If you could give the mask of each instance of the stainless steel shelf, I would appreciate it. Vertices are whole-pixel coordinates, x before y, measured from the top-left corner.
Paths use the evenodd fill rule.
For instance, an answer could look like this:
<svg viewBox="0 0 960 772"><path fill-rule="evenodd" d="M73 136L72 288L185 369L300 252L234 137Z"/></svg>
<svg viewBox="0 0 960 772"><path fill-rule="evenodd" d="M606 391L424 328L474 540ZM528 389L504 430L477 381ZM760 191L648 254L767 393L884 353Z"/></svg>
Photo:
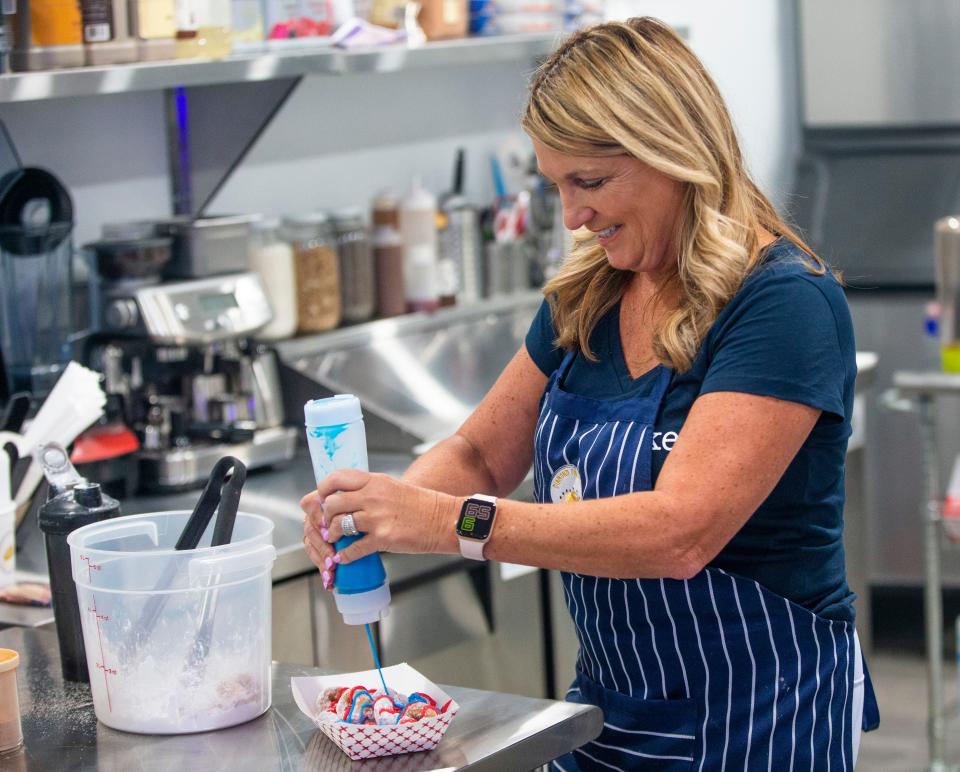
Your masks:
<svg viewBox="0 0 960 772"><path fill-rule="evenodd" d="M0 103L31 101L152 90L181 86L196 86L298 77L306 75L341 75L353 73L383 73L422 68L433 68L479 64L545 55L555 47L561 33L528 34L464 39L428 43L421 47L396 46L347 51L329 46L278 51L274 50L233 56L219 60L181 60L100 67L89 67L0 75Z"/></svg>

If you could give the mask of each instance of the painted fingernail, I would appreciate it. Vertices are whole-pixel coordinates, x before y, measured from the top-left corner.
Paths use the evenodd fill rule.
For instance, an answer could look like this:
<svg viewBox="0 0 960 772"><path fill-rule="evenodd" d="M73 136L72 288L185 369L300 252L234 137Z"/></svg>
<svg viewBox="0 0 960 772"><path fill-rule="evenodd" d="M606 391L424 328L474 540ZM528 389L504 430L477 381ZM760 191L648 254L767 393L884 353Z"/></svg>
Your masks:
<svg viewBox="0 0 960 772"><path fill-rule="evenodd" d="M329 556L325 558L324 562L325 568L330 569L334 564L333 559Z"/></svg>
<svg viewBox="0 0 960 772"><path fill-rule="evenodd" d="M323 528L322 530L321 528L321 535L324 540L325 541L329 541L329 532L327 528Z"/></svg>
<svg viewBox="0 0 960 772"><path fill-rule="evenodd" d="M325 570L322 574L322 578L325 585L326 585L330 582L331 576L330 572Z"/></svg>
<svg viewBox="0 0 960 772"><path fill-rule="evenodd" d="M332 559L334 563L339 564L341 563L341 557L339 553L336 553L333 557Z"/></svg>

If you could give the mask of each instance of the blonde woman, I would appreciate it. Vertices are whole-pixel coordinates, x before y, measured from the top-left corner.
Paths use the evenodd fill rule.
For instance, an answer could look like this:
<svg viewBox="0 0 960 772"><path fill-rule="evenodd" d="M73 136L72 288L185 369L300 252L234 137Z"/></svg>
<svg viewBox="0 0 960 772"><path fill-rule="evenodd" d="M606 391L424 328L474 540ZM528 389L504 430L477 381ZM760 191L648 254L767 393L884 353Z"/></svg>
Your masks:
<svg viewBox="0 0 960 772"><path fill-rule="evenodd" d="M669 28L651 18L595 26L572 36L537 70L522 123L532 140L541 172L558 186L566 227L583 236L562 270L543 290L546 298L521 348L478 408L457 432L416 462L401 481L356 471L335 472L304 499L306 549L330 585L337 566L376 550L456 553L560 570L580 645L576 675L567 699L600 705L606 717L601 736L554 763L556 769L853 769L862 728L874 728L879 719L855 634L853 596L846 583L842 541L843 469L856 373L851 319L838 280L777 214L744 168L732 123L718 90L695 56ZM533 464L536 504L502 499L519 484ZM367 535L337 554L332 543L358 530Z"/></svg>

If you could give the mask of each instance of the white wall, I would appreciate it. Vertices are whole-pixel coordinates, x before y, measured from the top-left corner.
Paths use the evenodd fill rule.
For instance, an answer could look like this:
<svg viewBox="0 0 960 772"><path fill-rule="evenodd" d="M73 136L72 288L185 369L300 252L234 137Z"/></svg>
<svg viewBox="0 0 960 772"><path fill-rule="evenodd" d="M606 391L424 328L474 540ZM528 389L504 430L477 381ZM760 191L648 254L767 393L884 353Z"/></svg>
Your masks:
<svg viewBox="0 0 960 772"><path fill-rule="evenodd" d="M649 14L688 32L687 41L716 81L727 103L737 128L745 158L756 181L778 206L784 206L793 180L793 163L799 148L799 89L796 58L793 4L787 0L607 0L608 17L618 19Z"/></svg>
<svg viewBox="0 0 960 772"><path fill-rule="evenodd" d="M80 244L98 237L101 222L167 216L170 212L170 191L165 144L161 92L145 92L78 99L59 99L50 101L8 104L0 107L0 119L5 123L24 164L47 168L63 181L73 196L76 224L75 243Z"/></svg>
<svg viewBox="0 0 960 772"><path fill-rule="evenodd" d="M348 205L367 206L373 195L383 187L406 188L414 175L421 175L426 186L438 194L451 187L455 149L461 146L467 149L466 187L469 198L482 203L493 199L493 187L489 159L501 143L515 135L532 62L518 61L479 67L455 67L437 72L415 71L382 75L366 74L343 78L307 78L298 88L212 205L216 211L254 210L278 214Z"/></svg>
<svg viewBox="0 0 960 772"><path fill-rule="evenodd" d="M307 77L212 204L211 211L262 211L275 214L346 205L366 205L374 192L385 186L404 187L415 172L438 194L449 187L455 148L462 145L468 150L467 193L478 202L489 201L493 193L488 159L502 142L514 136L532 62L520 61L480 67L453 67L440 71L416 71L384 75L366 74L337 78ZM3 105L0 117L6 122L26 164L45 166L63 179L75 197L78 244L96 237L103 221L166 216L171 212L161 92L150 92L83 99ZM789 0L610 0L611 13L622 16L648 13L689 29L691 43L719 83L738 126L748 162L757 179L777 204L783 202L790 183L796 143L795 73Z"/></svg>

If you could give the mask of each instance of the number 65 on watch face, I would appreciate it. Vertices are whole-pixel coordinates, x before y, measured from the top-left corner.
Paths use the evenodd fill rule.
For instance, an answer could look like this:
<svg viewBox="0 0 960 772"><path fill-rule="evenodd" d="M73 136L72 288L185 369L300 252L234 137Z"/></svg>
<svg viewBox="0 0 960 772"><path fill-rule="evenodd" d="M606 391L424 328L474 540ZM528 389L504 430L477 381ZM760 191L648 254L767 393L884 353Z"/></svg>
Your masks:
<svg viewBox="0 0 960 772"><path fill-rule="evenodd" d="M477 539L485 539L489 536L492 526L492 517L495 510L493 504L474 500L468 500L461 514L457 527L457 532L460 536Z"/></svg>

